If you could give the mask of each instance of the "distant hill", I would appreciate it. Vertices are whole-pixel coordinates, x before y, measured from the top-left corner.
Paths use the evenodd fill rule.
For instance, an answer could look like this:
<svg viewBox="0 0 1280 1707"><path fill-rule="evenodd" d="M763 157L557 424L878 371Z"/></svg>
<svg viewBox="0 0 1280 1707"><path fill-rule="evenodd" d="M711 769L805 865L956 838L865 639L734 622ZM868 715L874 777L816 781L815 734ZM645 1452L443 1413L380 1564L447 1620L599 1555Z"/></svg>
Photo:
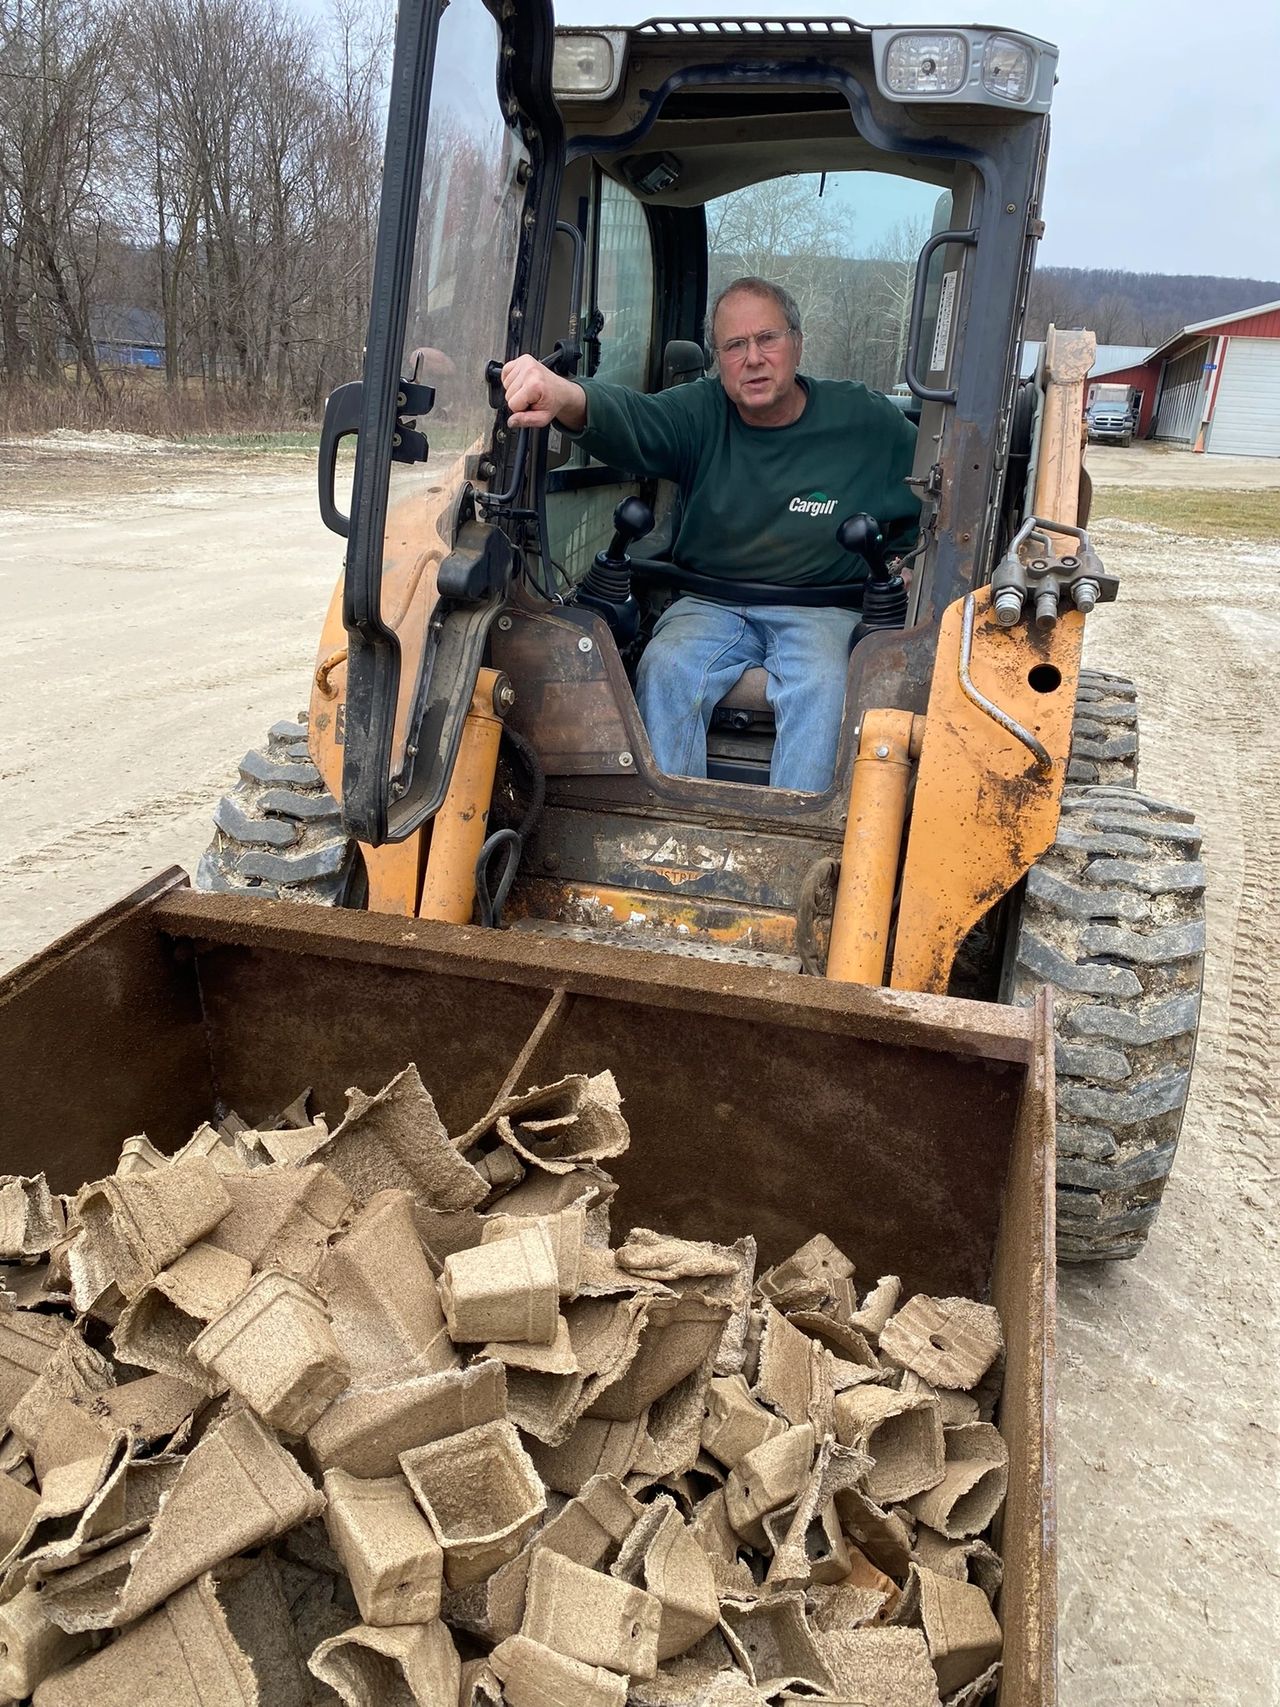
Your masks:
<svg viewBox="0 0 1280 1707"><path fill-rule="evenodd" d="M1280 280L1262 280L1199 275L1180 275L1066 267L1037 268L1031 291L1026 334L1029 339L1042 339L1050 322L1060 326L1084 326L1096 332L1099 343L1159 345L1186 325L1280 300Z"/></svg>

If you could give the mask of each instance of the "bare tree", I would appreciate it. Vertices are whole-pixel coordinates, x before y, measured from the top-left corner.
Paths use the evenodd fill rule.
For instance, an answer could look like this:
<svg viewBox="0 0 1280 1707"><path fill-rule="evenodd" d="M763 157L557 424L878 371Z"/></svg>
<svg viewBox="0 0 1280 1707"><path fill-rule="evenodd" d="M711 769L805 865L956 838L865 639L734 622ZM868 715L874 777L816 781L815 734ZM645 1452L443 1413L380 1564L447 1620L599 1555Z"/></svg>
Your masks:
<svg viewBox="0 0 1280 1707"><path fill-rule="evenodd" d="M853 233L846 219L832 201L819 197L820 177L812 174L769 179L712 202L707 208L708 240L713 292L736 275L760 275L783 285L797 301L805 326L825 312L821 260L848 252Z"/></svg>
<svg viewBox="0 0 1280 1707"><path fill-rule="evenodd" d="M857 379L874 386L881 386L878 355L872 343L877 324L877 311L866 261L842 260L835 268L828 293L828 312L825 323L815 329L806 352L806 365L819 376Z"/></svg>
<svg viewBox="0 0 1280 1707"><path fill-rule="evenodd" d="M881 357L875 382L884 388L901 379L906 354L918 255L929 234L928 221L918 218L898 222L878 244L871 256L870 283L875 305L876 328L869 341Z"/></svg>
<svg viewBox="0 0 1280 1707"><path fill-rule="evenodd" d="M1088 322L1101 345L1133 342L1140 336L1140 323L1128 299L1116 292L1106 292L1091 305Z"/></svg>
<svg viewBox="0 0 1280 1707"><path fill-rule="evenodd" d="M147 138L150 223L170 380L194 373L208 392L288 399L312 413L334 380L355 371L365 332L378 185L381 107L387 46L387 13L382 5L338 0L328 32L304 25L272 0L247 13L239 0L151 0L136 26L139 51L150 71L136 92L137 133Z"/></svg>
<svg viewBox="0 0 1280 1707"><path fill-rule="evenodd" d="M1026 337L1043 340L1049 325L1060 327L1081 327L1090 323L1081 293L1073 281L1042 271L1033 275L1029 294L1026 327Z"/></svg>
<svg viewBox="0 0 1280 1707"><path fill-rule="evenodd" d="M113 195L121 140L119 14L111 0L99 7L79 0L0 0L0 207L0 326L5 374L23 379L33 372L48 381L61 377L60 346L66 343L77 366L103 401L107 399L94 339L95 285L104 245L118 234Z"/></svg>
<svg viewBox="0 0 1280 1707"><path fill-rule="evenodd" d="M855 227L840 204L817 197L817 176L780 178L752 186L709 205L707 210L712 294L737 273L755 273L781 282L795 296L803 316L806 370L819 376L861 379L876 388L888 388L900 377L905 354L917 255L929 232L926 220L903 220L859 258L853 254Z"/></svg>

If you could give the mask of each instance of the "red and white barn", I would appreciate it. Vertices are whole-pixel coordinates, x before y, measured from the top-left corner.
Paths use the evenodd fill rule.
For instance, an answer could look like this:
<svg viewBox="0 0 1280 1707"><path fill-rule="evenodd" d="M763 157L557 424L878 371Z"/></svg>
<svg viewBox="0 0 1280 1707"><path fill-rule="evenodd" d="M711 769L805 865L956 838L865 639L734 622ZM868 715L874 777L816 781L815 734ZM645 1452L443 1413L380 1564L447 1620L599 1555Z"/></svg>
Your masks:
<svg viewBox="0 0 1280 1707"><path fill-rule="evenodd" d="M1153 438L1211 453L1280 457L1280 300L1253 309L1190 325L1153 352L1146 366L1155 386Z"/></svg>

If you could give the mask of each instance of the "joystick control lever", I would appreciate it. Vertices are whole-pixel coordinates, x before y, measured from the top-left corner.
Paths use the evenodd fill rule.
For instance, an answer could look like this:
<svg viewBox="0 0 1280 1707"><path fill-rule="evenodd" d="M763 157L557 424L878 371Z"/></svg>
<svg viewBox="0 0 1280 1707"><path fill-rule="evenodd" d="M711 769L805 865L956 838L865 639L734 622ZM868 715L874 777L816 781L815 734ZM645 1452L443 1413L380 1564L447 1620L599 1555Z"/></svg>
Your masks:
<svg viewBox="0 0 1280 1707"><path fill-rule="evenodd" d="M603 614L620 646L634 640L639 624L639 607L631 591L630 560L627 548L655 526L652 508L637 496L629 496L618 505L613 516L615 532L608 548L597 553L592 566L578 588L577 601Z"/></svg>
<svg viewBox="0 0 1280 1707"><path fill-rule="evenodd" d="M845 551L861 556L868 565L869 574L864 586L862 617L854 632L853 641L855 645L868 633L889 629L900 629L905 626L908 602L907 590L901 574L891 570L886 558L884 535L876 518L860 511L842 521L837 530L837 541Z"/></svg>
<svg viewBox="0 0 1280 1707"><path fill-rule="evenodd" d="M610 566L629 567L628 547L641 537L651 531L654 525L654 515L650 506L637 496L630 496L622 501L614 511L613 520L615 531L608 550L597 554L596 563Z"/></svg>

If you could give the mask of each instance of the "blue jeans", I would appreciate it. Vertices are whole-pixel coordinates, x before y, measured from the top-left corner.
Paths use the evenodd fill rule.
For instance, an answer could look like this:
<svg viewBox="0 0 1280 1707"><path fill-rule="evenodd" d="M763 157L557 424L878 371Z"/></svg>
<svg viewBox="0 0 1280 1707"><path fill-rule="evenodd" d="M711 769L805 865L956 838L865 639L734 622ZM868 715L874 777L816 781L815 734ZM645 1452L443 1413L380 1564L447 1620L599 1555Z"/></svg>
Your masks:
<svg viewBox="0 0 1280 1707"><path fill-rule="evenodd" d="M663 612L640 662L636 697L660 771L702 779L707 775L706 735L715 706L748 667L761 666L768 672L767 698L774 712L777 733L769 783L774 787L822 793L831 784L844 703L850 647L859 612L832 607L730 606L684 595Z"/></svg>

